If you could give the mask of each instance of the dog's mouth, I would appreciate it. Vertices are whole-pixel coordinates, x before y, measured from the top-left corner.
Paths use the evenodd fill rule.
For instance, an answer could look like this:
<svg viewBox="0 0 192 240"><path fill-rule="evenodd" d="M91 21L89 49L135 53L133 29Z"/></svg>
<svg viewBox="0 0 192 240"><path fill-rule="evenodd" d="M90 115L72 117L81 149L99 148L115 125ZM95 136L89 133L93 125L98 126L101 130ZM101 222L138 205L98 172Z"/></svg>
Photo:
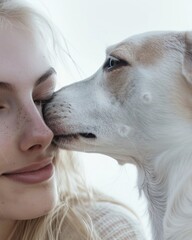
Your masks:
<svg viewBox="0 0 192 240"><path fill-rule="evenodd" d="M89 138L96 139L96 135L92 133L89 132L85 133L87 132L83 133L79 133L80 136L85 138Z"/></svg>
<svg viewBox="0 0 192 240"><path fill-rule="evenodd" d="M53 141L53 142L57 144L57 143L65 141L69 142L70 141L79 139L79 137L82 137L88 139L96 139L96 135L90 132L79 132L81 133L69 134L63 134L55 135Z"/></svg>

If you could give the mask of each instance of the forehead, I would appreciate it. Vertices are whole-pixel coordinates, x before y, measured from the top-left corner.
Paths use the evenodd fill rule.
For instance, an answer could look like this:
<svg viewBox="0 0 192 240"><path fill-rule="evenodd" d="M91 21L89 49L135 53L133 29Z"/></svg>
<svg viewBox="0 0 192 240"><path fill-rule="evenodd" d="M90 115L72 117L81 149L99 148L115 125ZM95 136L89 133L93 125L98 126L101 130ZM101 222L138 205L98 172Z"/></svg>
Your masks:
<svg viewBox="0 0 192 240"><path fill-rule="evenodd" d="M172 50L181 51L181 41L182 43L184 37L182 33L180 32L148 32L150 33L145 33L136 35L129 38L117 44L112 46L107 49L107 55L113 54L117 53L119 57L125 58L127 57L143 63L146 64L150 63L154 63L154 61L162 57L167 51Z"/></svg>
<svg viewBox="0 0 192 240"><path fill-rule="evenodd" d="M13 28L8 30L6 29L0 29L0 34L1 38L0 45L0 76L1 80L8 81L12 81L17 78L18 80L23 78L28 79L36 77L42 74L42 70L47 69L48 59L47 52L44 45L40 39L37 35L33 34L29 31Z"/></svg>

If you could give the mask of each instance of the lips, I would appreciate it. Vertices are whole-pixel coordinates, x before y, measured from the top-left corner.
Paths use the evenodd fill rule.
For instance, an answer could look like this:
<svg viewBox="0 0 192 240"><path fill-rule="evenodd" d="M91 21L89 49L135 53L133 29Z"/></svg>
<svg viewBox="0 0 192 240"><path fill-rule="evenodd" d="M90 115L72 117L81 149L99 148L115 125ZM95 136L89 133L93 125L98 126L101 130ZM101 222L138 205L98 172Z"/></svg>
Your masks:
<svg viewBox="0 0 192 240"><path fill-rule="evenodd" d="M52 162L50 161L43 161L40 163L34 163L29 166L16 170L5 173L3 174L17 174L26 172L30 172L38 170L44 167L50 163Z"/></svg>
<svg viewBox="0 0 192 240"><path fill-rule="evenodd" d="M49 179L53 175L54 171L54 167L51 161L45 161L47 162L38 163L34 163L31 165L24 168L23 168L2 174L2 176L3 176L12 180L24 183L33 184L42 182Z"/></svg>

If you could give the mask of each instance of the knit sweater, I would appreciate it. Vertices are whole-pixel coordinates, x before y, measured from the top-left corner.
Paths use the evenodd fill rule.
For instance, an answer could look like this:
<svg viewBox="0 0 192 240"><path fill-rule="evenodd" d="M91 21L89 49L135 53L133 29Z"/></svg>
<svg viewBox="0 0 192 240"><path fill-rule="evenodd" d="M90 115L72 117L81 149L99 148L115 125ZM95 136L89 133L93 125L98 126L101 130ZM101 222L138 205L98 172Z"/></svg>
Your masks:
<svg viewBox="0 0 192 240"><path fill-rule="evenodd" d="M144 240L145 238L142 229L141 225L135 216L129 211L125 208L121 206L112 203L106 202L100 202L87 208L87 211L91 218L93 222L95 228L99 235L102 240ZM80 236L76 232L72 230L70 226L65 226L65 234L64 239L71 240L81 240Z"/></svg>

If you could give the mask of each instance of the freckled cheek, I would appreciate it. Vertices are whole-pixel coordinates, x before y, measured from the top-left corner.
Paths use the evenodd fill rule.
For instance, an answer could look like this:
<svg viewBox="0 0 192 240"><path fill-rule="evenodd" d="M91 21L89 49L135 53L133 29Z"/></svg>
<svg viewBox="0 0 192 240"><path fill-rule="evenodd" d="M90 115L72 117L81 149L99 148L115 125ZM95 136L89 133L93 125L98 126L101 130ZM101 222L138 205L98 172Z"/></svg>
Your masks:
<svg viewBox="0 0 192 240"><path fill-rule="evenodd" d="M6 138L12 136L12 138L15 134L15 131L13 130L16 130L16 126L14 126L15 124L13 125L12 123L11 125L9 121L0 121L1 122L0 125L0 137L1 139L4 138L4 142Z"/></svg>
<svg viewBox="0 0 192 240"><path fill-rule="evenodd" d="M11 143L11 140L16 138L16 137L19 133L21 130L22 125L19 121L18 116L14 114L9 114L5 117L0 116L0 142L5 142L7 138ZM0 145L1 147L2 145L2 144Z"/></svg>
<svg viewBox="0 0 192 240"><path fill-rule="evenodd" d="M16 144L17 140L17 131L16 127L11 126L8 124L1 124L0 129L0 158L5 155L7 158L10 153L11 155L12 150L15 149Z"/></svg>
<svg viewBox="0 0 192 240"><path fill-rule="evenodd" d="M16 163L15 161L16 155L17 143L16 134L7 126L3 129L1 125L0 130L0 174L7 168L7 164L11 164L13 168Z"/></svg>
<svg viewBox="0 0 192 240"><path fill-rule="evenodd" d="M10 146L12 144L12 142L17 141L18 137L22 135L23 131L25 128L26 124L29 124L29 117L23 109L21 106L20 108L16 106L13 108L8 112L2 114L1 112L0 115L0 150L4 143L8 141Z"/></svg>

